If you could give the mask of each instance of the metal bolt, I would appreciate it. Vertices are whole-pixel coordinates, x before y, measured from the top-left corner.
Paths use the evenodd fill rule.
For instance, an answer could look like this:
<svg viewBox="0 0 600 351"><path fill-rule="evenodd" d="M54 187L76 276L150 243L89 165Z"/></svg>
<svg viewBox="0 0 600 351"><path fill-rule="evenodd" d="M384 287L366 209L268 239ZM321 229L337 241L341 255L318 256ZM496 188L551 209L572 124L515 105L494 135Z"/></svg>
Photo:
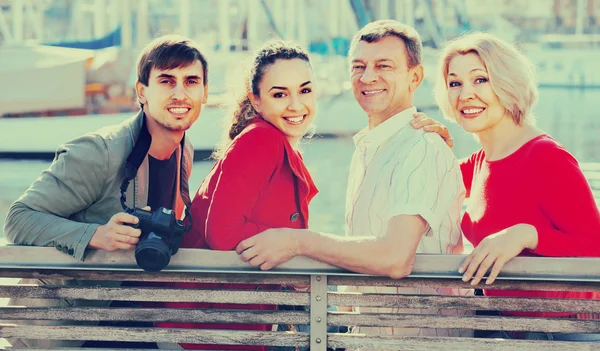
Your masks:
<svg viewBox="0 0 600 351"><path fill-rule="evenodd" d="M321 301L321 297L320 296L316 296L316 301Z"/></svg>
<svg viewBox="0 0 600 351"><path fill-rule="evenodd" d="M317 281L321 281L321 276L317 276L316 279Z"/></svg>
<svg viewBox="0 0 600 351"><path fill-rule="evenodd" d="M321 343L321 339L319 338L317 338L316 341L316 343L320 344Z"/></svg>
<svg viewBox="0 0 600 351"><path fill-rule="evenodd" d="M317 322L321 322L323 320L319 317L317 317L316 320Z"/></svg>

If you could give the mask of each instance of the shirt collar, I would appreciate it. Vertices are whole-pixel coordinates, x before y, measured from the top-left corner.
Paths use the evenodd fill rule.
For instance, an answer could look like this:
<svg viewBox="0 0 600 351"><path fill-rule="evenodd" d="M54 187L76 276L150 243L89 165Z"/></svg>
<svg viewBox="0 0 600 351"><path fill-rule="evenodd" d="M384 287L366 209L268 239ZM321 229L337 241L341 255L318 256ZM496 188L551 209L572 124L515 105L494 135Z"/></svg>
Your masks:
<svg viewBox="0 0 600 351"><path fill-rule="evenodd" d="M413 116L417 111L415 106L411 106L386 120L376 127L370 130L366 127L356 134L353 138L355 145L358 146L363 143L368 143L369 145L378 146L402 129L412 120Z"/></svg>

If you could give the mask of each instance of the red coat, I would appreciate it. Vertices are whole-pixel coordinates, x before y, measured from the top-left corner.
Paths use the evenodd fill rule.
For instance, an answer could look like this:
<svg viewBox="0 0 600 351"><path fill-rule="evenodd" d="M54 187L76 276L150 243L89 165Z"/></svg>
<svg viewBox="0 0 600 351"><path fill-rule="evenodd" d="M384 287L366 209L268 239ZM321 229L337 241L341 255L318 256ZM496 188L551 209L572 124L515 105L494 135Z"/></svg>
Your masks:
<svg viewBox="0 0 600 351"><path fill-rule="evenodd" d="M300 154L293 149L283 134L269 123L258 117L234 139L222 158L213 167L201 185L192 203L193 228L185 235L181 248L210 248L216 250L234 250L238 243L269 228L285 227L302 229L307 228L309 203L318 191L313 182ZM167 323L156 323L161 327L250 330L272 330L270 325ZM274 310L277 306L271 305L216 304L181 303L167 303L166 307L189 308L213 308ZM175 287L201 287L207 289L250 289L279 290L279 285L208 284L178 283ZM266 347L230 346L219 345L219 349L244 350L266 350ZM215 349L216 345L204 345L182 344L185 349Z"/></svg>

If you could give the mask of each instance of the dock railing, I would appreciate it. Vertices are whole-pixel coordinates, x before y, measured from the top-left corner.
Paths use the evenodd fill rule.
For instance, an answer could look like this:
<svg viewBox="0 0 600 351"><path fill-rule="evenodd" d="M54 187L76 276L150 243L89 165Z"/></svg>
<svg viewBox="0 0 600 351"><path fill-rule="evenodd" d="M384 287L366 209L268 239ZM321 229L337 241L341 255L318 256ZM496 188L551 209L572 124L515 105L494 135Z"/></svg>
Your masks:
<svg viewBox="0 0 600 351"><path fill-rule="evenodd" d="M328 349L393 350L430 351L434 349L455 350L600 350L600 343L490 339L470 337L425 337L375 336L356 333L327 333L327 326L354 326L464 329L577 333L600 333L600 320L587 319L468 315L453 316L434 314L328 312L327 306L383 307L396 308L519 311L587 313L600 313L600 301L594 300L400 294L369 294L329 291L327 286L377 286L445 288L474 288L461 280L457 270L465 255L418 255L411 276L403 279L394 279L353 273L305 258L296 258L270 271L261 271L242 262L234 252L183 249L173 257L169 266L160 273L148 273L137 268L132 252L92 252L83 263L52 248L7 246L0 249L0 300L9 298L70 301L59 306L52 303L41 306L0 306L0 339L61 340L136 341L170 343L224 344L310 347L312 351ZM519 257L508 263L492 287L504 290L544 290L600 292L600 259L578 258L539 258ZM99 326L98 321L131 321L310 325L310 332L222 330ZM109 307L109 301L235 303L310 306L310 310L167 309L155 306L135 308ZM187 289L156 286L158 282L277 284L311 285L309 291L221 290L215 289ZM120 286L122 281L142 282L150 286ZM34 350L74 349L48 346ZM33 349L16 345L13 350ZM33 279L17 284L20 278Z"/></svg>

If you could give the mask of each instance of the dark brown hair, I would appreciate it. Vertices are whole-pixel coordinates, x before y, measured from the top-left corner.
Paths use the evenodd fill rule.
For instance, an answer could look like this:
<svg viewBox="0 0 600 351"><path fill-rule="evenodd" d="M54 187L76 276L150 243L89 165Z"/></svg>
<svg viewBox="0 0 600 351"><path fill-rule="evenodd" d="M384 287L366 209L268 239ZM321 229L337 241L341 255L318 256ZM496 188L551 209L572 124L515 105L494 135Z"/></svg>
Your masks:
<svg viewBox="0 0 600 351"><path fill-rule="evenodd" d="M206 59L195 42L186 37L175 35L166 35L155 39L146 46L142 51L137 62L137 80L148 87L150 73L153 68L161 70L167 70L191 65L198 60L201 62L203 70L203 84L206 85L208 81L208 65Z"/></svg>
<svg viewBox="0 0 600 351"><path fill-rule="evenodd" d="M419 34L413 27L394 20L377 20L366 25L352 38L350 46L350 53L352 52L359 41L364 41L369 43L376 42L386 37L393 36L403 40L406 47L408 70L422 63L421 62L422 42Z"/></svg>
<svg viewBox="0 0 600 351"><path fill-rule="evenodd" d="M257 115L257 113L252 105L248 96L248 92L252 91L253 95L260 96L259 86L268 67L279 60L285 60L300 59L305 61L310 64L310 60L307 51L298 44L292 41L272 40L263 45L256 53L252 59L248 73L244 79L244 85L243 94L240 94L233 109L233 115L229 123L225 124L226 133L213 154L213 158L218 159L222 157L223 153L232 140L244 130Z"/></svg>

